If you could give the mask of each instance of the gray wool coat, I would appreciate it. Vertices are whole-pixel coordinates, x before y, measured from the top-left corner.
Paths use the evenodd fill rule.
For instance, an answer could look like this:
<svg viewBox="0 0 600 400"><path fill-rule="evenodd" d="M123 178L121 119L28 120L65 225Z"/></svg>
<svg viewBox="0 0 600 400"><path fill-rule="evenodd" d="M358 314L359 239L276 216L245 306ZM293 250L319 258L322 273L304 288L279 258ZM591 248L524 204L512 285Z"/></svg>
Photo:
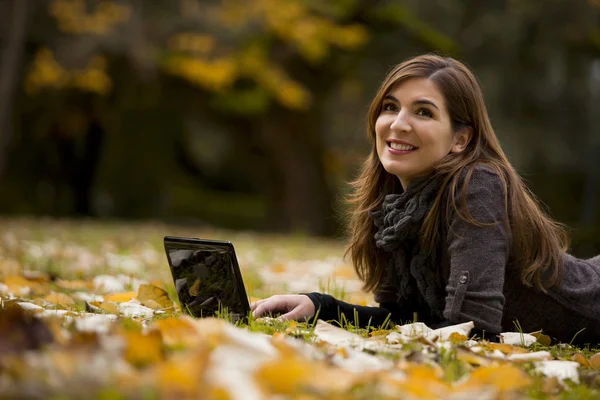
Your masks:
<svg viewBox="0 0 600 400"><path fill-rule="evenodd" d="M490 332L515 331L515 320L519 323L524 332L542 331L546 334L563 342L569 342L576 336L576 343L600 343L600 256L588 260L580 259L563 253L564 269L561 285L549 288L546 294L521 284L519 271L514 268L511 252L512 237L510 229L501 223L490 226L478 227L454 215L446 239L447 251L444 270L447 277L445 316L450 322L474 321L475 326ZM477 167L467 188L467 207L475 219L482 222L504 221L505 217L505 205L504 192L500 178L487 167Z"/></svg>
<svg viewBox="0 0 600 400"><path fill-rule="evenodd" d="M418 313L419 319L433 327L473 321L477 330L492 333L516 331L516 321L525 333L540 331L561 342L572 342L579 345L600 343L600 256L586 260L564 253L564 272L560 286L551 287L545 294L521 284L519 271L515 267L511 255L512 239L510 227L502 222L481 227L465 221L455 213L451 213L450 222L441 246L441 263L439 271L445 284L445 307L443 313L445 321L428 318L429 313L416 305L413 309L398 309L395 303L395 289L383 286L376 295L380 302L380 307L362 307L349 304L319 293L307 294L319 311L319 318L337 320L344 313L349 320L360 317L356 324L376 326L391 314L391 320L400 323L411 319L414 312ZM467 207L470 213L478 222L489 223L505 220L505 197L501 179L490 169L484 166L477 166L467 187Z"/></svg>

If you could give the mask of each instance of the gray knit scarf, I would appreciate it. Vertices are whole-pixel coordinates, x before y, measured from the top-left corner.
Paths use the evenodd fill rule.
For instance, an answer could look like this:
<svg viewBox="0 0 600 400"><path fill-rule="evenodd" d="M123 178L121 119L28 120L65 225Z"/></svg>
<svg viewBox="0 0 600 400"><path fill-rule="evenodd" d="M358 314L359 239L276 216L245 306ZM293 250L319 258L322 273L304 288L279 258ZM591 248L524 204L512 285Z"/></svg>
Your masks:
<svg viewBox="0 0 600 400"><path fill-rule="evenodd" d="M420 230L427 214L430 210L440 185L440 179L433 177L420 179L409 185L403 193L386 195L382 204L381 208L371 213L376 228L375 239L377 247L390 254L387 275L384 279L384 284L388 291L395 291L396 302L402 307L414 310L423 310L428 308L433 316L443 319L443 312L445 301L445 291L436 255L421 250L419 243ZM390 300L384 300L380 294L376 293L375 300L381 302Z"/></svg>

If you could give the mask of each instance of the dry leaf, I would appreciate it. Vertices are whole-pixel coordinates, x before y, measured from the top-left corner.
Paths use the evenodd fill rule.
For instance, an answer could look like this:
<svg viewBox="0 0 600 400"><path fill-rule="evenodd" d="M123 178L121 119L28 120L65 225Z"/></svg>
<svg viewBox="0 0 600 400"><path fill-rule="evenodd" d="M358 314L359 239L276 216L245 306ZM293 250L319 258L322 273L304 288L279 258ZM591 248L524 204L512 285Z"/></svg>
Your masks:
<svg viewBox="0 0 600 400"><path fill-rule="evenodd" d="M529 351L521 347L511 345L503 343L489 343L484 347L486 347L491 350L498 350L504 354L508 355L513 354L521 354L528 353Z"/></svg>
<svg viewBox="0 0 600 400"><path fill-rule="evenodd" d="M285 394L292 395L303 386L309 385L311 381L315 379L313 374L314 368L314 364L302 358L294 357L284 357L273 361L267 362L260 366L255 374L255 378L262 388L268 393Z"/></svg>
<svg viewBox="0 0 600 400"><path fill-rule="evenodd" d="M530 334L535 337L538 343L539 343L545 346L551 346L552 341L550 337L549 336L544 334L540 331L541 332L534 332Z"/></svg>
<svg viewBox="0 0 600 400"><path fill-rule="evenodd" d="M70 307L75 305L74 301L71 297L66 294L58 292L52 292L44 298L44 300L50 303L64 307L70 308Z"/></svg>
<svg viewBox="0 0 600 400"><path fill-rule="evenodd" d="M137 293L133 291L129 291L131 292L116 293L112 293L104 295L104 301L108 301L120 303L121 302L127 302L131 300L131 299L135 299L137 295Z"/></svg>
<svg viewBox="0 0 600 400"><path fill-rule="evenodd" d="M201 340L192 318L183 314L180 318L168 318L156 320L152 323L151 327L160 331L162 335L165 345L170 346L182 346L191 347L198 344Z"/></svg>
<svg viewBox="0 0 600 400"><path fill-rule="evenodd" d="M88 282L80 280L64 280L58 279L55 283L60 289L69 290L92 290L93 286L92 282Z"/></svg>
<svg viewBox="0 0 600 400"><path fill-rule="evenodd" d="M463 383L458 385L458 389L463 390L476 387L489 385L502 392L509 391L517 391L525 388L531 383L531 379L527 375L521 368L510 364L502 364L494 366L483 366L473 371L467 380Z"/></svg>
<svg viewBox="0 0 600 400"><path fill-rule="evenodd" d="M166 291L163 289L154 285L148 284L142 284L139 288L137 295L137 299L144 304L144 301L152 301L158 304L158 308L170 308L174 306L173 301L169 297ZM155 307L147 306L153 308Z"/></svg>
<svg viewBox="0 0 600 400"><path fill-rule="evenodd" d="M141 367L161 361L164 359L164 354L162 346L162 337L160 331L151 331L147 334L143 334L140 332L128 330L123 333L126 341L126 347L124 357L128 362L137 367Z"/></svg>
<svg viewBox="0 0 600 400"><path fill-rule="evenodd" d="M537 341L536 337L530 334L515 332L505 332L500 334L500 336L502 343L512 345L523 346L527 347L532 345Z"/></svg>
<svg viewBox="0 0 600 400"><path fill-rule="evenodd" d="M600 370L600 352L595 354L589 358L589 365L596 370Z"/></svg>
<svg viewBox="0 0 600 400"><path fill-rule="evenodd" d="M210 353L206 347L200 346L190 353L179 354L164 362L158 363L152 371L150 375L152 384L156 385L161 394L160 398L167 398L171 399L180 398L198 398L199 394L204 392L205 382L204 373L209 360Z"/></svg>
<svg viewBox="0 0 600 400"><path fill-rule="evenodd" d="M551 360L546 361L541 361L534 364L536 371L548 377L556 377L562 384L565 379L568 379L576 383L579 383L579 376L578 371L579 363L573 361Z"/></svg>
<svg viewBox="0 0 600 400"><path fill-rule="evenodd" d="M443 381L443 372L438 368L422 364L410 364L405 370L406 378L395 383L395 386L405 394L410 395L410 398L441 399L449 397L451 389L449 385Z"/></svg>
<svg viewBox="0 0 600 400"><path fill-rule="evenodd" d="M580 353L575 353L571 358L572 361L576 361L577 362L582 366L589 367L590 365L590 363L587 358Z"/></svg>
<svg viewBox="0 0 600 400"><path fill-rule="evenodd" d="M109 301L105 301L100 304L100 308L105 311L111 314L118 315L119 313L119 309L117 304L113 302Z"/></svg>
<svg viewBox="0 0 600 400"><path fill-rule="evenodd" d="M489 358L479 355L470 350L465 348L460 347L456 349L456 358L461 361L465 362L471 365L484 366L490 365L493 361Z"/></svg>

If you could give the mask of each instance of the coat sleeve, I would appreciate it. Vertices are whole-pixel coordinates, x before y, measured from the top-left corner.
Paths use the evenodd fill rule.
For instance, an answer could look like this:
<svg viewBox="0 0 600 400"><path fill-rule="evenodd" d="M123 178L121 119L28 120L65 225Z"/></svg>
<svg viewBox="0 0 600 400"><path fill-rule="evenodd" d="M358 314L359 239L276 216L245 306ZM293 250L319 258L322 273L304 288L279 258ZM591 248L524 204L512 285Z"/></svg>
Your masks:
<svg viewBox="0 0 600 400"><path fill-rule="evenodd" d="M318 312L316 318L342 326L342 321L344 320L360 328L373 327L381 327L384 322L388 321L392 324L400 324L407 321L410 316L404 314L398 305L394 303L381 303L379 307L353 305L337 299L330 295L314 292L310 293L302 293L310 298Z"/></svg>
<svg viewBox="0 0 600 400"><path fill-rule="evenodd" d="M499 176L485 167L476 167L466 189L466 206L471 216L485 227L465 221L457 212L451 211L447 237L450 271L446 292L444 317L452 323L474 321L475 328L492 333L500 333L502 329L501 324L505 299L503 293L504 278L512 239L509 226L506 222L505 203L506 205L505 189ZM460 210L462 188L458 188L456 201ZM460 214L465 214L464 209Z"/></svg>

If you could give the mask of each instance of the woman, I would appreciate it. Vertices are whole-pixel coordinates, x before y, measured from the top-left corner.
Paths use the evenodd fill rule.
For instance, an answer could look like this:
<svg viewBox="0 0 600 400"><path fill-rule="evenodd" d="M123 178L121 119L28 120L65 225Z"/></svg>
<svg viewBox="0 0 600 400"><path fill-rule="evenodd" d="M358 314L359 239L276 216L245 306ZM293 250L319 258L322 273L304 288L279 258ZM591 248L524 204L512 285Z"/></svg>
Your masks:
<svg viewBox="0 0 600 400"><path fill-rule="evenodd" d="M373 290L379 307L354 306L320 293L274 296L251 304L255 317L271 312L283 312L286 319L311 319L319 309L318 319L338 321L343 313L347 320L361 326L379 326L389 317L396 323L419 320L434 328L473 320L478 333L493 340L499 332L514 331L516 321L526 333L540 330L561 342L600 343L600 257L583 261L567 254L567 238L563 227L546 216L507 159L492 128L477 79L463 64L453 59L424 54L395 67L387 76L371 104L368 115L368 134L373 146L359 177L353 184L354 192L349 201L354 208L349 217L349 245L347 251L365 290Z"/></svg>

